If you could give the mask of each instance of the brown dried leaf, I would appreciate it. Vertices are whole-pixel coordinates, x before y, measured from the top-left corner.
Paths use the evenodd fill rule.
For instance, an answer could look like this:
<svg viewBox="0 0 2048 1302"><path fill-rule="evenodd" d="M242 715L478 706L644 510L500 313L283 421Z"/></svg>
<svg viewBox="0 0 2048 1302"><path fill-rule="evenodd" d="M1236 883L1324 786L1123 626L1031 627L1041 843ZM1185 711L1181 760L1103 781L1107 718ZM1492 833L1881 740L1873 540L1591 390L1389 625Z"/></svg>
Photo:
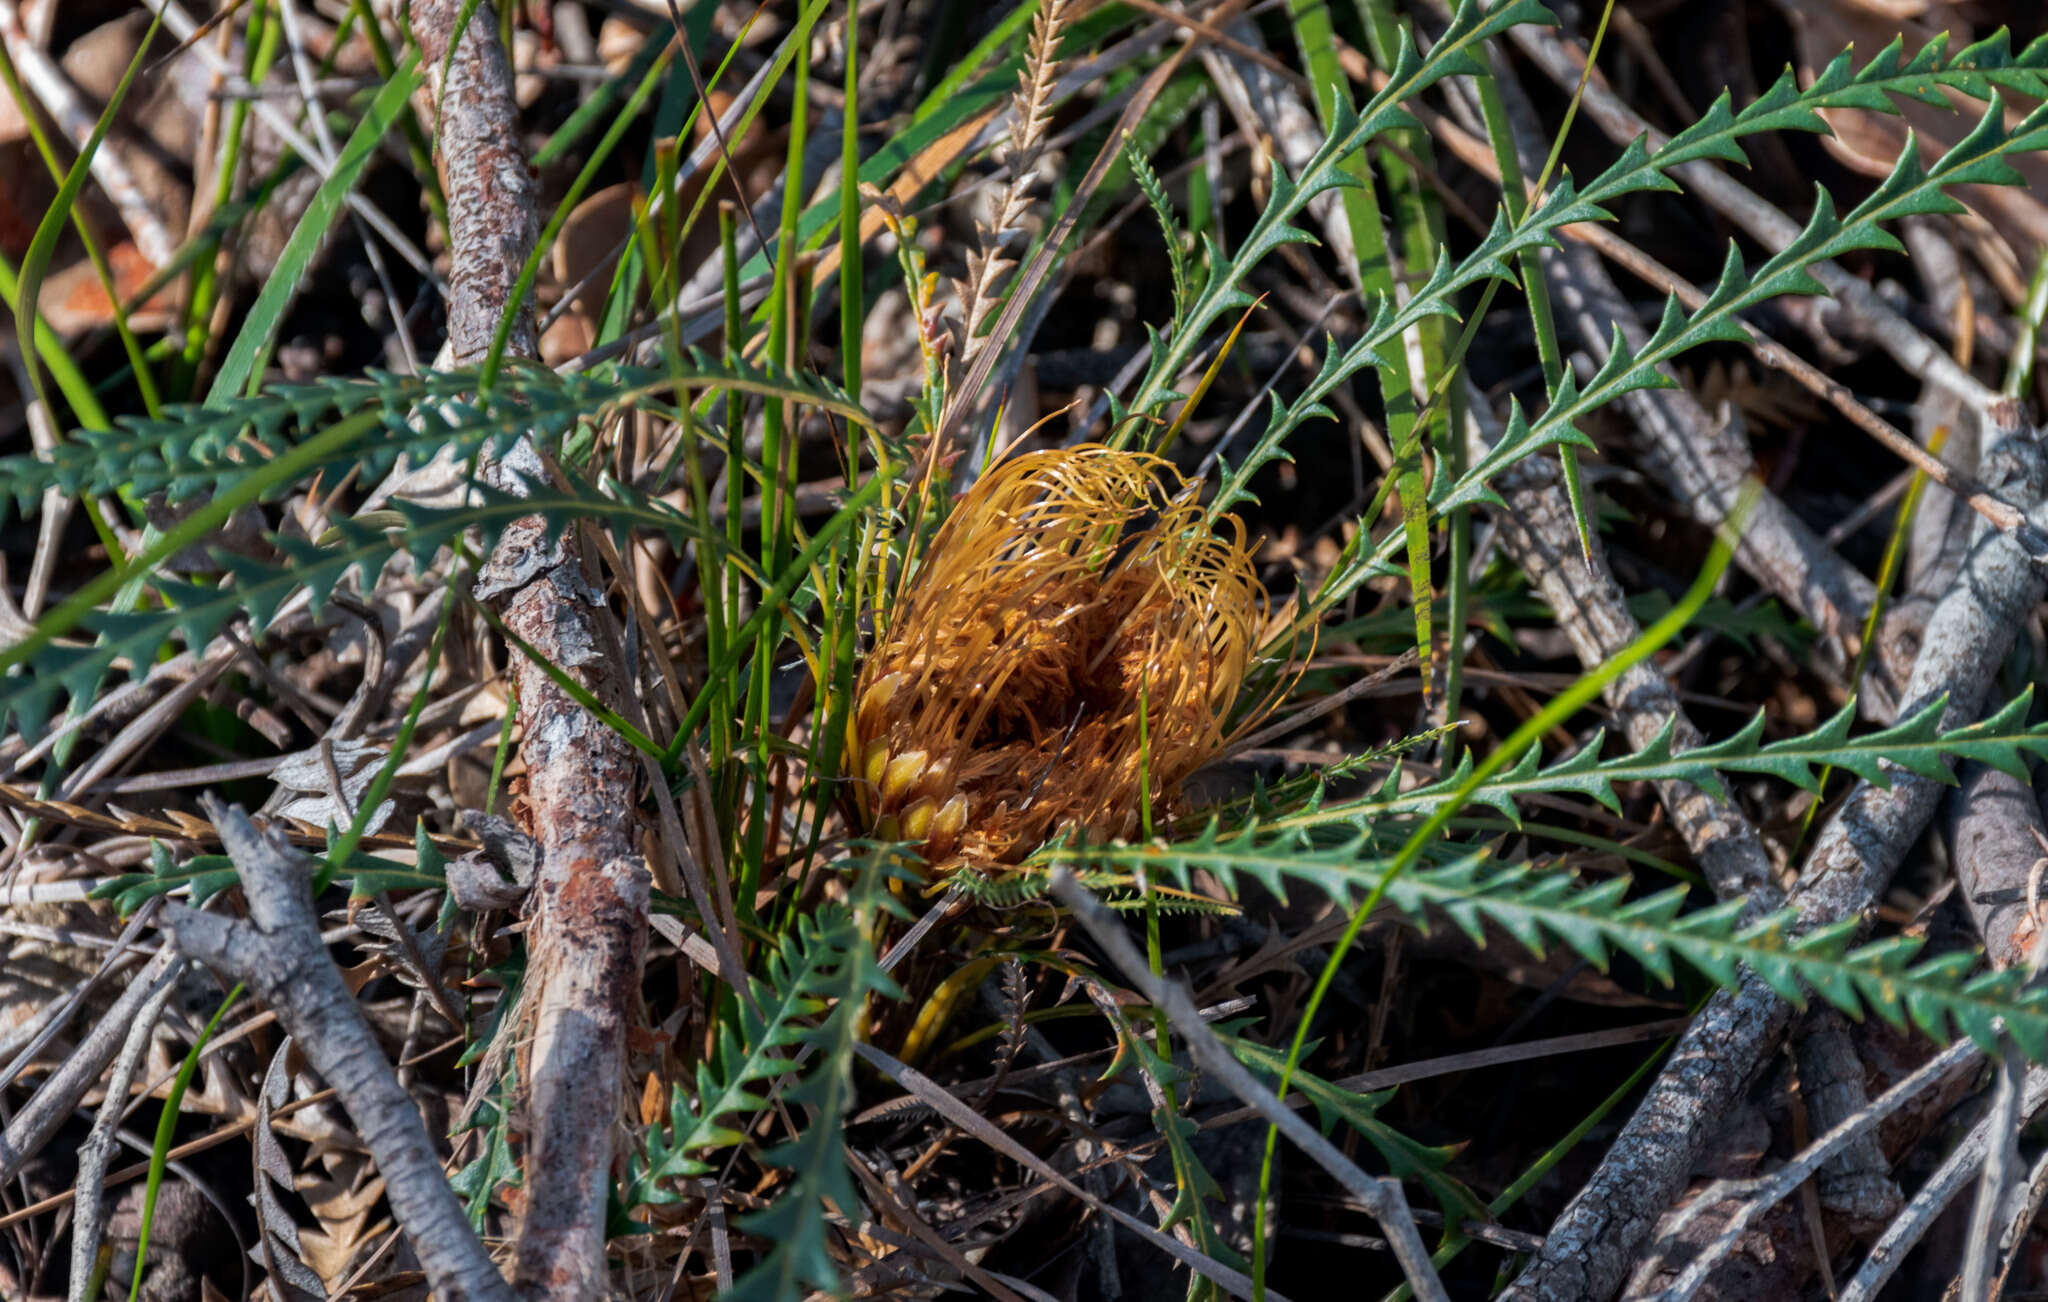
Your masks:
<svg viewBox="0 0 2048 1302"><path fill-rule="evenodd" d="M634 230L633 200L638 186L621 182L586 196L565 220L550 251L549 267L556 294L566 293L598 268ZM611 283L611 277L599 274L577 295L566 312L550 325L541 342L543 360L556 366L589 350L595 340L598 323Z"/></svg>
<svg viewBox="0 0 2048 1302"><path fill-rule="evenodd" d="M287 1100L291 1075L288 1064L292 1043L288 1037L272 1057L258 1102L255 1142L256 1173L254 1199L259 1222L261 1255L269 1278L271 1295L281 1302L317 1302L326 1295L321 1277L307 1264L295 1220L280 1196L279 1189L290 1190L295 1183L292 1166L271 1128L273 1110Z"/></svg>
<svg viewBox="0 0 2048 1302"><path fill-rule="evenodd" d="M296 793L277 808L276 814L322 828L330 822L344 827L353 818L388 755L384 748L344 739L326 748L299 752L281 759L269 776L281 788ZM396 811L396 801L386 800L379 805L368 822L371 831L381 830ZM346 804L336 799L327 760L330 756L343 785Z"/></svg>
<svg viewBox="0 0 2048 1302"><path fill-rule="evenodd" d="M181 1102L181 1110L186 1113L216 1117L235 1122L246 1121L259 1113L257 1101L249 1096L241 1084L238 1071L219 1055L203 1056ZM159 1098L167 1096L173 1080L183 1063L185 1050L162 1036L153 1039L146 1051L141 1079L153 1085L152 1094Z"/></svg>
<svg viewBox="0 0 2048 1302"><path fill-rule="evenodd" d="M302 1231L299 1235L306 1261L332 1291L348 1275L364 1248L376 1238L385 1226L384 1218L371 1219L383 1199L384 1183L380 1176L363 1180L369 1160L361 1154L327 1154L330 1164L338 1157L344 1160L337 1177L302 1179L298 1188L320 1223L317 1229Z"/></svg>
<svg viewBox="0 0 2048 1302"><path fill-rule="evenodd" d="M38 296L38 307L50 326L61 335L71 335L114 322L113 304L90 261L82 258L45 279ZM106 251L116 293L124 304L143 289L156 270L130 240L123 240ZM176 319L173 287L167 285L128 315L131 329L147 334L168 329Z"/></svg>

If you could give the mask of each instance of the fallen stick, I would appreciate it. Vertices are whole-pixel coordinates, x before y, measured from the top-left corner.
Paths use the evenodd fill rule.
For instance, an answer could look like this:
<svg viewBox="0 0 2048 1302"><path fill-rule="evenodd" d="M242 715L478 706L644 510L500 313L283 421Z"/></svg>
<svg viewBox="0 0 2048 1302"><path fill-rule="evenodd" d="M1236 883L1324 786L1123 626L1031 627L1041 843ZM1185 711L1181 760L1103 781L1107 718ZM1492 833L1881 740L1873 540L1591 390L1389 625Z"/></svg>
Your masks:
<svg viewBox="0 0 2048 1302"><path fill-rule="evenodd" d="M1603 545L1596 534L1583 555L1558 464L1532 457L1502 474L1494 484L1508 507L1493 516L1504 548L1539 592L1587 669L1599 666L1641 637L1641 630L1608 566ZM1780 896L1771 878L1771 862L1752 823L1730 800L1715 797L1693 783L1673 780L1657 783L1659 797L1719 898L1747 897L1759 911L1774 906ZM1631 746L1643 748L1670 723L1674 750L1694 749L1705 741L1665 676L1649 664L1638 664L1614 679L1603 692ZM1480 395L1474 392L1468 405L1475 426L1471 438L1476 456L1500 436Z"/></svg>
<svg viewBox="0 0 2048 1302"><path fill-rule="evenodd" d="M1599 1167L1551 1228L1543 1251L1502 1296L1517 1301L1607 1298L1626 1280L1664 1209L1674 1201L1739 1094L1753 1082L1790 1022L1792 1006L1747 973L1736 989L1712 998ZM1902 713L1947 693L1942 728L1958 727L1978 717L1995 669L2044 589L2041 573L2014 537L1981 522L1966 563L1933 612L1907 687ZM1869 913L1896 868L1931 819L1946 787L1931 779L1894 769L1888 790L1860 781L1817 839L1788 901L1797 912L1800 931ZM2036 520L2042 519L2042 450L2033 430L2008 433L2001 449L2010 459L2002 488L2031 503Z"/></svg>
<svg viewBox="0 0 2048 1302"><path fill-rule="evenodd" d="M628 1017L637 995L648 925L650 883L638 855L637 764L628 743L556 685L539 663L521 656L512 664L532 835L542 848L528 932L527 1026L519 1076L530 1121L525 1170L527 1196L516 1245L513 1278L529 1301L605 1296L605 1215ZM492 5L478 5L460 34L461 0L415 0L411 22L427 66L450 229L448 357L457 365L478 364L487 354L503 314L513 314L505 355L532 360L538 353L530 305L511 301L516 279L538 237L537 182L520 145L511 76ZM621 703L623 661L573 532L558 539L537 515L507 528L481 573L476 595L499 610L508 629L603 702ZM547 465L524 439L485 471L495 488L523 494L547 483Z"/></svg>
<svg viewBox="0 0 2048 1302"><path fill-rule="evenodd" d="M11 1180L53 1137L116 1054L125 1039L128 1026L159 988L175 982L181 967L175 954L164 947L149 961L102 1017L0 1132L0 1182Z"/></svg>
<svg viewBox="0 0 2048 1302"><path fill-rule="evenodd" d="M1690 1263L1673 1284L1653 1296L1650 1302L1685 1302L1705 1284L1716 1266L1733 1250L1750 1223L1813 1176L1834 1156L1843 1152L1878 1123L1932 1087L1949 1072L1980 1056L1983 1050L1967 1040L1950 1047L1881 1096L1843 1120L1772 1173L1751 1179L1717 1181L1675 1218L1673 1233L1725 1199L1739 1199L1739 1208L1714 1241Z"/></svg>
<svg viewBox="0 0 2048 1302"><path fill-rule="evenodd" d="M516 1302L517 1295L501 1275L469 1223L415 1104L402 1085L324 944L311 896L312 861L274 832L257 830L242 811L207 795L200 799L238 870L250 917L242 921L172 903L165 908L165 923L179 951L234 976L279 1018L314 1068L334 1090L378 1168L392 1212L411 1243L435 1295L450 1302Z"/></svg>

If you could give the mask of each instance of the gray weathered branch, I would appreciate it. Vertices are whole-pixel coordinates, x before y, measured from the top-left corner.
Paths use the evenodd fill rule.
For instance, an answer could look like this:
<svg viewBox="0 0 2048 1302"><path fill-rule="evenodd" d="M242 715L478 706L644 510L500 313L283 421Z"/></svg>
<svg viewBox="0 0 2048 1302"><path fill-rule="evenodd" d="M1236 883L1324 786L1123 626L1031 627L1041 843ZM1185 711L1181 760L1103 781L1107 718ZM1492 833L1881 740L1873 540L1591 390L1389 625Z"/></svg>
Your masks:
<svg viewBox="0 0 2048 1302"><path fill-rule="evenodd" d="M1636 640L1642 632L1609 568L1599 538L1591 539L1591 558L1582 555L1559 465L1532 457L1508 471L1495 482L1508 508L1495 516L1503 547L1536 587L1587 669L1596 668ZM1688 781L1659 782L1659 797L1720 898L1745 897L1765 909L1778 900L1769 857L1751 821L1731 801L1713 796ZM1651 665L1641 663L1610 682L1603 692L1631 746L1642 748L1670 722L1677 750L1702 745L1703 736L1687 717L1670 682ZM1479 429L1474 443L1490 443L1497 435L1481 396L1474 392L1468 406Z"/></svg>
<svg viewBox="0 0 2048 1302"><path fill-rule="evenodd" d="M161 948L80 1042L9 1121L0 1137L0 1183L10 1179L51 1140L121 1047L129 1024L159 989L174 982L182 968L174 953Z"/></svg>
<svg viewBox="0 0 2048 1302"><path fill-rule="evenodd" d="M71 1270L66 1302L87 1302L86 1294L107 1222L104 1188L106 1172L117 1143L117 1132L138 1066L154 1034L163 1007L174 991L182 961L166 974L170 978L156 984L129 1027L107 1084L105 1096L85 1144L81 1146L74 1187L79 1193L72 1229Z"/></svg>
<svg viewBox="0 0 2048 1302"><path fill-rule="evenodd" d="M1516 1301L1606 1298L1625 1280L1663 1210L1679 1194L1696 1160L1742 1090L1752 1083L1790 1021L1791 1007L1753 976L1746 975L1737 990L1716 995L1696 1021L1599 1168L1554 1225L1542 1252L1505 1294ZM2018 541L1980 522L1968 560L1933 613L1906 691L1905 710L1947 694L1943 728L1960 726L1978 717L1994 671L2028 612L2042 598L2043 580ZM1859 782L1819 836L1790 898L1801 930L1867 914L1912 844L1931 819L1945 787L1930 779L1895 770L1889 790ZM2001 487L2042 518L2041 448L2031 431L2016 431L2001 450L2011 459Z"/></svg>
<svg viewBox="0 0 2048 1302"><path fill-rule="evenodd" d="M436 1295L448 1302L516 1302L516 1296L481 1244L443 1170L441 1158L423 1122L323 942L310 891L311 861L277 834L256 829L243 812L208 795L201 799L240 875L250 914L243 921L171 904L164 920L180 951L233 975L276 1015L341 1102L386 1184L386 1197Z"/></svg>

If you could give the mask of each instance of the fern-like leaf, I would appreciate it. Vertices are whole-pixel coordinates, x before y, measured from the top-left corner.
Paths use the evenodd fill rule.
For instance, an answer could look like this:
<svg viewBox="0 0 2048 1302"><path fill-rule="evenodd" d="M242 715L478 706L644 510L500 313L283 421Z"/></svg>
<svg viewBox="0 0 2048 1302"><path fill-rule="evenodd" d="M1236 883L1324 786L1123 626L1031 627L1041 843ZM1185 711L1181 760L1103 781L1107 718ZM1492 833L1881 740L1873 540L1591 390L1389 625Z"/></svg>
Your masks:
<svg viewBox="0 0 2048 1302"><path fill-rule="evenodd" d="M115 663L149 664L157 649L176 636L195 649L208 643L231 619L246 612L255 628L264 627L287 599L303 588L309 590L317 612L338 583L354 571L368 587L393 555L404 550L425 562L468 530L477 529L485 552L514 520L539 514L556 534L579 519L599 519L619 535L635 527L656 527L680 537L694 537L695 525L671 507L612 482L597 488L572 479L569 485L522 497L478 487L470 504L446 509L399 501L395 506L404 527L386 529L381 521L343 520L321 541L272 533L267 539L280 558L276 563L227 552L215 553L225 580L210 587L163 575L149 581L165 604L149 610L88 613L80 622L99 637L92 646L52 642L29 654L23 672L0 679L0 723L14 714L27 734L40 730L61 691L82 699Z"/></svg>
<svg viewBox="0 0 2048 1302"><path fill-rule="evenodd" d="M1314 237L1292 223L1314 198L1334 189L1359 184L1343 167L1345 160L1386 130L1420 125L1402 105L1448 76L1477 74L1484 67L1475 54L1489 39L1519 24L1556 22L1537 0L1503 0L1490 6L1482 0L1459 0L1449 25L1424 55L1405 31L1387 84L1360 111L1338 102L1330 119L1330 135L1304 165L1298 178L1276 168L1267 204L1233 257L1227 259L1207 240L1209 275L1171 339L1155 346L1152 364L1129 408L1137 414L1152 412L1174 400L1170 386L1193 358L1205 332L1227 314L1252 303L1240 286L1253 267L1284 244L1314 242Z"/></svg>
<svg viewBox="0 0 2048 1302"><path fill-rule="evenodd" d="M849 947L859 941L844 910L833 910L816 917L799 917L796 931L782 935L778 948L769 953L767 978L748 977L754 1006L742 1005L736 1022L720 1026L715 1054L697 1067L694 1095L679 1085L672 1090L669 1123L648 1132L645 1157L632 1160L622 1202L626 1208L679 1201L681 1195L663 1186L666 1181L705 1174L715 1169L701 1154L741 1143L744 1131L736 1122L769 1108L770 1097L761 1087L792 1069L791 1053L809 1034L804 1020L826 1010L849 960Z"/></svg>
<svg viewBox="0 0 2048 1302"><path fill-rule="evenodd" d="M853 1096L852 1061L861 1033L861 1014L869 994L902 999L903 992L879 965L867 940L875 907L886 907L885 898L873 893L885 876L880 862L865 876L865 902L832 913L834 934L830 942L839 959L818 993L833 1005L821 1023L800 1033L800 1042L818 1054L818 1060L785 1097L810 1109L808 1124L787 1142L763 1154L763 1162L795 1172L795 1183L764 1210L743 1219L742 1226L772 1246L764 1259L724 1297L740 1302L750 1299L772 1302L805 1295L810 1289L840 1290L841 1284L830 1247L830 1231L824 1215L827 1204L848 1215L856 1215L860 1200L842 1153L844 1123Z"/></svg>
<svg viewBox="0 0 2048 1302"><path fill-rule="evenodd" d="M460 460L479 452L498 455L520 435L554 449L571 429L614 411L652 402L676 388L736 390L820 408L866 426L874 423L842 390L812 375L765 364L726 362L692 349L678 370L610 364L563 376L538 367L509 370L486 396L478 397L474 371L433 372L409 377L371 370L366 379L324 379L307 385L277 385L216 407L174 404L154 419L124 415L112 431L79 431L48 454L0 456L0 480L25 515L52 486L67 494L164 491L175 502L222 490L293 445L293 437L362 413L376 413L357 438L341 445L308 471L357 469L364 480L381 479L403 453L420 462L445 449Z"/></svg>
<svg viewBox="0 0 2048 1302"><path fill-rule="evenodd" d="M2003 1027L2033 1062L2048 1059L2048 988L2028 988L2025 971L2010 969L1966 975L1976 960L1969 954L1950 953L1913 965L1921 940L1896 936L1851 948L1859 920L1852 918L1798 935L1789 909L1744 926L1740 899L1685 913L1687 888L1682 885L1630 900L1631 881L1617 876L1589 884L1569 873L1495 864L1482 850L1444 865L1391 874L1395 859L1374 854L1369 833L1336 848L1316 848L1297 832L1249 827L1227 836L1214 826L1201 838L1178 845L1059 847L1040 859L1150 875L1190 885L1197 870L1211 874L1233 893L1241 879L1256 881L1284 899L1289 882L1314 886L1347 908L1379 888L1386 906L1423 924L1432 916L1447 917L1476 942L1485 944L1489 922L1538 956L1558 941L1603 972L1617 953L1635 959L1654 979L1670 984L1680 961L1723 987L1734 987L1740 968L1752 971L1780 995L1803 1007L1809 991L1853 1017L1870 1010L1901 1030L1909 1024L1938 1039L1959 1032L1995 1050Z"/></svg>
<svg viewBox="0 0 2048 1302"><path fill-rule="evenodd" d="M97 884L89 898L113 901L120 915L130 915L150 899L186 890L186 903L195 908L240 881L237 869L229 856L202 854L177 862L162 841L150 842L150 872L120 874ZM407 864L358 850L335 876L351 883L351 897L360 898L391 890L430 890L446 888L446 860L420 823L415 829L415 863ZM329 828L330 850L339 833Z"/></svg>
<svg viewBox="0 0 2048 1302"><path fill-rule="evenodd" d="M2026 756L2048 756L2048 723L2026 724L2032 695L2029 688L1981 722L1945 731L1939 726L1947 698L1939 696L1882 731L1851 737L1856 712L1853 700L1812 732L1764 744L1762 711L1727 739L1685 751L1674 751L1670 723L1638 751L1602 761L1600 734L1569 758L1543 767L1536 749L1476 789L1469 801L1490 806L1518 821L1517 799L1537 795L1580 795L1619 811L1616 783L1677 780L1693 783L1721 799L1728 799L1720 773L1755 773L1779 778L1811 792L1819 789L1819 768L1832 765L1881 786L1887 785L1894 769L1953 783L1946 761L1952 758L1977 761L2024 778ZM1361 831L1383 820L1425 818L1454 796L1472 769L1469 755L1444 779L1403 792L1396 773L1366 796L1307 808L1271 821L1270 828L1303 831L1338 826Z"/></svg>
<svg viewBox="0 0 2048 1302"><path fill-rule="evenodd" d="M1430 507L1438 513L1475 504L1501 505L1489 482L1508 466L1552 446L1587 443L1576 423L1631 391L1675 386L1664 367L1689 350L1712 342L1744 342L1739 314L1777 296L1825 292L1806 267L1852 250L1899 248L1881 222L1919 213L1957 211L1943 188L1955 184L2011 184L2018 179L2003 156L2048 147L2048 104L2008 129L2000 96L1994 93L1987 113L1973 130L1930 168L1909 145L1882 186L1846 216L1838 214L1825 191L1819 191L1815 211L1797 239L1752 272L1744 267L1739 249L1731 245L1721 274L1705 302L1689 315L1676 296L1667 299L1659 323L1640 349L1631 348L1617 331L1605 364L1583 385L1568 371L1547 409L1534 419L1513 403L1500 441L1455 480L1440 478L1432 488ZM1567 222L1609 219L1608 210L1587 200L1567 179L1513 227L1501 217L1474 253L1454 268L1445 263L1399 312L1382 306L1372 325L1347 357L1385 346L1411 321L1425 314L1455 314L1448 294L1487 274L1507 274L1490 263L1502 252L1551 241L1549 232ZM1585 193L1612 198L1620 175L1633 188L1671 188L1662 170L1697 155L1713 141L1732 149L1733 127L1703 139L1682 136L1652 157L1637 143ZM1317 593L1317 609L1343 599L1371 579L1405 574L1394 558L1406 540L1396 533L1348 556Z"/></svg>
<svg viewBox="0 0 2048 1302"><path fill-rule="evenodd" d="M1845 53L1804 89L1789 71L1764 95L1738 112L1725 94L1694 124L1654 150L1640 138L1583 190L1565 176L1516 223L1501 212L1477 247L1455 264L1444 255L1403 305L1376 296L1362 336L1341 352L1331 345L1316 378L1291 406L1275 401L1264 433L1238 467L1226 474L1216 511L1247 498L1246 484L1260 465L1284 456L1283 441L1301 423L1329 416L1322 399L1357 371L1377 364L1407 329L1429 316L1458 317L1458 295L1487 279L1512 279L1514 259L1524 251L1554 244L1557 229L1569 223L1612 220L1610 205L1633 192L1678 189L1669 172L1697 161L1746 162L1740 139L1769 129L1824 131L1821 108L1855 107L1894 111L1892 97L1947 104L1942 87L1990 101L1978 126L1930 168L1908 147L1884 185L1844 218L1822 193L1812 220L1792 244L1750 274L1733 248L1709 301L1690 315L1672 298L1654 334L1639 353L1617 343L1597 376L1582 385L1569 372L1547 410L1534 421L1516 407L1500 444L1455 480L1441 478L1431 487L1431 512L1497 501L1488 484L1507 466L1548 447L1586 444L1574 423L1632 390L1672 384L1659 368L1694 346L1744 338L1735 317L1771 297L1823 292L1805 267L1855 249L1898 247L1881 223L1915 213L1956 211L1943 188L1961 183L2011 184L2019 180L2003 156L2048 145L2048 109L2037 110L2012 129L2005 126L2002 94L2048 92L2048 37L2014 57L2002 32L1952 55L1940 39L1908 59L1896 41L1859 70ZM1172 399L1166 386L1189 363L1199 335L1246 297L1237 287L1255 263L1281 244L1310 237L1288 224L1312 195L1346 183L1339 164L1346 152L1399 122L1395 89L1409 95L1454 70L1444 67L1469 57L1469 43L1519 23L1547 20L1539 6L1503 6L1483 15L1468 2L1428 58L1420 58L1405 40L1389 87L1358 115L1340 114L1329 140L1294 181L1278 178L1266 211L1233 260L1214 259L1211 279L1170 342L1155 343L1153 364L1131 410L1143 412ZM1373 578L1404 573L1392 559L1407 538L1395 535L1348 556L1317 595L1323 609Z"/></svg>
<svg viewBox="0 0 2048 1302"><path fill-rule="evenodd" d="M1174 320L1176 328L1184 321L1192 291L1191 275L1175 209L1162 181L1134 140L1127 138L1124 143L1124 154L1138 188L1150 207L1160 227L1166 245L1173 285Z"/></svg>

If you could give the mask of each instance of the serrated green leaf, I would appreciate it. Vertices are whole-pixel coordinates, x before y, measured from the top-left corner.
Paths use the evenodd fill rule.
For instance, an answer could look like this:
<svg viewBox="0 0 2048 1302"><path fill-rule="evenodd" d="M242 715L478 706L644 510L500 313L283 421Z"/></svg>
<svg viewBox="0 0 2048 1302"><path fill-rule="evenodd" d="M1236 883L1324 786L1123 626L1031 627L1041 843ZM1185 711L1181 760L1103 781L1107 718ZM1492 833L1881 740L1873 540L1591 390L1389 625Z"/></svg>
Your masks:
<svg viewBox="0 0 2048 1302"><path fill-rule="evenodd" d="M1943 731L1940 726L1946 698L1931 700L1885 729L1852 737L1856 711L1853 700L1811 732L1763 744L1764 715L1760 712L1735 734L1717 742L1674 754L1669 724L1638 751L1601 761L1601 734L1572 756L1540 768L1535 749L1473 791L1470 798L1516 818L1515 800L1532 795L1579 795L1619 810L1617 783L1682 780L1725 798L1722 772L1770 775L1809 791L1817 788L1819 767L1833 765L1879 785L1888 785L1891 771L1903 770L1948 783L1950 759L1971 760L2024 776L2027 757L2048 757L2048 722L2027 725L2031 687L1979 722ZM1385 785L1366 795L1280 816L1268 824L1272 830L1366 829L1384 820L1428 816L1459 789L1471 770L1467 761L1454 772L1433 783L1403 791Z"/></svg>
<svg viewBox="0 0 2048 1302"><path fill-rule="evenodd" d="M1214 822L1201 837L1175 845L1056 846L1033 857L1033 867L1059 863L1133 873L1190 887L1197 872L1210 874L1230 892L1245 878L1277 891L1283 879L1316 886L1345 907L1381 888L1386 906L1417 921L1433 913L1450 916L1469 929L1488 922L1524 944L1555 938L1598 967L1619 952L1646 964L1653 975L1673 975L1678 961L1723 985L1732 985L1738 963L1795 1004L1812 992L1853 1017L1870 1013L1941 1039L1959 1033L1995 1049L1997 1025L2010 1029L2017 1044L2048 1052L2048 988L2030 988L2007 978L1962 982L1963 959L1948 955L1913 964L1921 940L1896 936L1852 947L1860 920L1851 918L1798 935L1791 929L1796 915L1785 910L1743 927L1738 910L1725 905L1676 916L1677 890L1630 903L1626 878L1587 882L1560 872L1492 863L1484 851L1467 851L1457 862L1390 875L1395 858L1374 851L1369 833L1336 847L1319 847L1301 831L1249 826L1227 834Z"/></svg>

